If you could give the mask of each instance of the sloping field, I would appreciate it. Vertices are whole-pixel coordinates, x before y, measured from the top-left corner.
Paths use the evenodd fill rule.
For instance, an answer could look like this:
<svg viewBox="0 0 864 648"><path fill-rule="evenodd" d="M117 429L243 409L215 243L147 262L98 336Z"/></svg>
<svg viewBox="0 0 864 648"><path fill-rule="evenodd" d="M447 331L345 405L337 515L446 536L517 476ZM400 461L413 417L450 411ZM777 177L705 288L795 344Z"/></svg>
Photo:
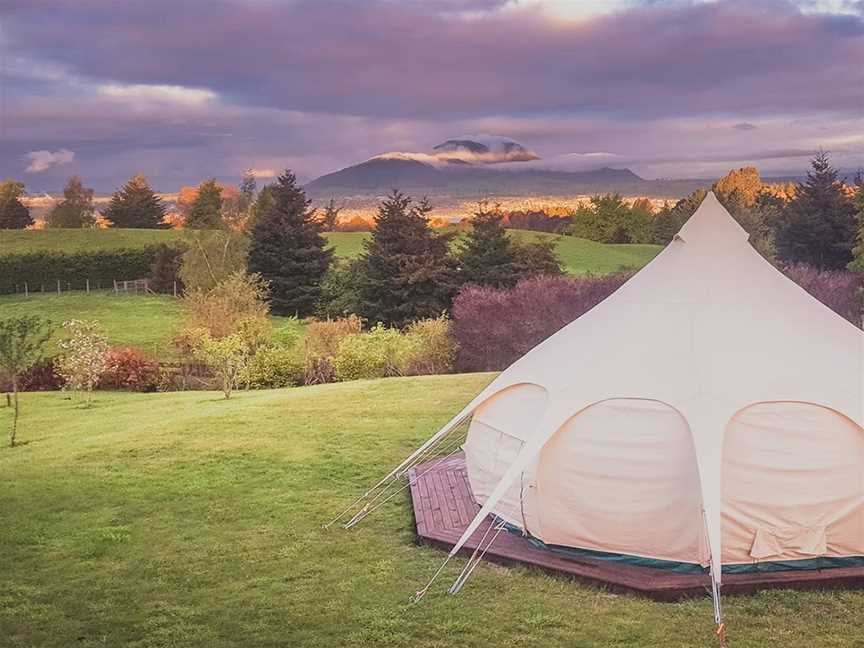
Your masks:
<svg viewBox="0 0 864 648"><path fill-rule="evenodd" d="M465 561L454 559L420 605L407 602L440 565L444 552L415 545L408 494L400 494L352 531L320 526L445 422L493 377L491 373L364 381L282 390L238 393L227 402L215 393L97 394L90 409L60 393L24 394L19 448L0 447L0 575L0 645L36 647L288 646L302 648L421 648L514 646L552 648L687 648L716 645L709 597L680 604L663 604L593 588L526 569L481 565L457 597L445 593ZM864 630L864 592L776 592L724 600L730 645L739 648L782 646L832 648L860 646ZM0 407L0 429L7 430L11 411Z"/></svg>

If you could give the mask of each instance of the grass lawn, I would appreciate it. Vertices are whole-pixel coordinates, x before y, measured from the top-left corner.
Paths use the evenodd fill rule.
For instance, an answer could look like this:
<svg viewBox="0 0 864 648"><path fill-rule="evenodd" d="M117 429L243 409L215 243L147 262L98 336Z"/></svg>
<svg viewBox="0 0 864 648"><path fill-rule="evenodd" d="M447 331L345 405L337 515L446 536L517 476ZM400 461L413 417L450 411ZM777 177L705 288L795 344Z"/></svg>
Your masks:
<svg viewBox="0 0 864 648"><path fill-rule="evenodd" d="M124 296L106 292L73 292L59 295L34 293L27 299L20 295L0 296L0 317L35 314L48 318L58 325L69 319L97 320L106 328L110 344L116 346L136 346L153 358L164 359L172 357L170 341L182 328L183 320L179 301L170 296L154 295ZM302 329L302 323L293 318L273 317L274 335L284 338Z"/></svg>
<svg viewBox="0 0 864 648"><path fill-rule="evenodd" d="M84 230L0 230L0 254L52 250L70 251L111 249L125 247L134 248L161 242L167 242L183 236L183 230L148 230L126 229ZM546 238L556 240L556 248L566 270L574 274L596 273L603 274L626 268L640 268L653 258L662 248L654 245L609 245L582 239L521 230L511 230L512 235L518 240L526 241ZM324 234L339 257L349 258L358 256L363 251L363 242L370 234L363 232L333 232Z"/></svg>
<svg viewBox="0 0 864 648"><path fill-rule="evenodd" d="M491 379L491 373L353 382L294 389L240 393L227 402L215 393L98 394L89 410L58 393L24 394L20 448L0 448L0 575L0 643L4 646L226 646L488 648L497 646L678 648L715 645L710 598L665 605L582 585L527 569L481 565L459 596L444 594L465 560L456 560L418 606L406 602L441 563L443 551L415 546L408 495L399 495L352 531L323 530L320 525L443 423ZM773 646L860 647L864 636L864 592L800 593L777 591L756 596L724 599L731 646L738 648ZM8 427L10 413L0 408L0 428Z"/></svg>

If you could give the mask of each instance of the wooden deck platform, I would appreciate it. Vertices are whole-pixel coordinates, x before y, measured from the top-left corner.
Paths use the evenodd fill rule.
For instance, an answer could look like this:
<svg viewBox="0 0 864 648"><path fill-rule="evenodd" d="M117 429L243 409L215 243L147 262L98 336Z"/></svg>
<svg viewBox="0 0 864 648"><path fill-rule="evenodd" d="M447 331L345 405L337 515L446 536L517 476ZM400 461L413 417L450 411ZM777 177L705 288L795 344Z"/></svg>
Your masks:
<svg viewBox="0 0 864 648"><path fill-rule="evenodd" d="M501 533L484 558L502 564L521 563L617 591L635 592L659 601L673 601L688 597L709 595L709 575L679 574L664 570L621 564L597 559L567 556L536 547L519 535L512 533ZM418 465L408 472L418 540L428 542L450 549L456 543L480 508L474 501L467 478L464 455L459 453L438 463L432 462ZM767 588L821 589L834 588L864 588L864 567L803 571L789 571L769 573L723 575L723 594L748 593ZM463 553L471 554L491 523L491 519L486 519L463 547Z"/></svg>

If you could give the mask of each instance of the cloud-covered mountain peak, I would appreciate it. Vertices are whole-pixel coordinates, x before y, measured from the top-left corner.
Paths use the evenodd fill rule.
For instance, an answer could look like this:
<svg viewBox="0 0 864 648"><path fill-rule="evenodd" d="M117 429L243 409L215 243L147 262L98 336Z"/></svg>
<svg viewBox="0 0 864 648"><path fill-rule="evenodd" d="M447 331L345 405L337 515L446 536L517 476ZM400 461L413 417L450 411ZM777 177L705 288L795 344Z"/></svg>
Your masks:
<svg viewBox="0 0 864 648"><path fill-rule="evenodd" d="M511 162L523 162L540 159L538 155L526 147L509 138L492 135L468 135L446 140L428 152L389 152L374 157L373 159L389 159L412 160L436 166L446 166L450 164L493 164Z"/></svg>

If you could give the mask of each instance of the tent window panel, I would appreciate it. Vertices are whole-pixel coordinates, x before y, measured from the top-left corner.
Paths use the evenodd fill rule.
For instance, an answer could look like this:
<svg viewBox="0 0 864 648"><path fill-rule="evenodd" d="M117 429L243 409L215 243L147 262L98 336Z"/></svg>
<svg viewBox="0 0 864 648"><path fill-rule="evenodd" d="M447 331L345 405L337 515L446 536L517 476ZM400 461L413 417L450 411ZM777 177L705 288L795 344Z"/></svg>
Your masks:
<svg viewBox="0 0 864 648"><path fill-rule="evenodd" d="M541 453L537 471L536 505L541 538L545 543L696 563L702 559L703 533L701 494L695 453L688 425L676 410L660 402L634 399L615 399L593 405L571 419L549 440Z"/></svg>
<svg viewBox="0 0 864 648"><path fill-rule="evenodd" d="M739 412L728 425L724 442L722 477L722 524L723 562L730 564L765 561L805 559L815 556L864 556L864 433L856 424L830 409L811 404L795 402L758 403Z"/></svg>

